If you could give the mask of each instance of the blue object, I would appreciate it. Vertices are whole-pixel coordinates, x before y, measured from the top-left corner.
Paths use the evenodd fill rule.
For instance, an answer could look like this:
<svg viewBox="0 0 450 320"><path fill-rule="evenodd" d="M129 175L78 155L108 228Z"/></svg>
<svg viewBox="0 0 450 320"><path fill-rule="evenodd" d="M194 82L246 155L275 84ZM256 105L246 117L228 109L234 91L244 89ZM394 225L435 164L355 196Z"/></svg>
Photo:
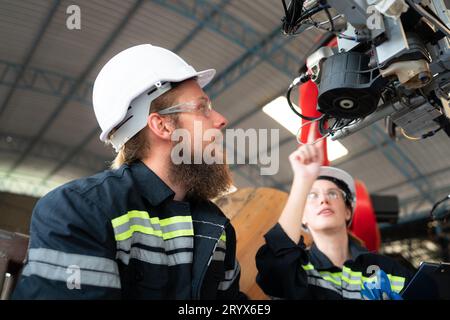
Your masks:
<svg viewBox="0 0 450 320"><path fill-rule="evenodd" d="M365 281L363 284L363 288L361 291L362 297L366 300L403 300L401 296L397 293L392 290L391 286L390 281L386 273L382 270L378 269L376 273L376 279L377 279L376 283L372 282Z"/></svg>

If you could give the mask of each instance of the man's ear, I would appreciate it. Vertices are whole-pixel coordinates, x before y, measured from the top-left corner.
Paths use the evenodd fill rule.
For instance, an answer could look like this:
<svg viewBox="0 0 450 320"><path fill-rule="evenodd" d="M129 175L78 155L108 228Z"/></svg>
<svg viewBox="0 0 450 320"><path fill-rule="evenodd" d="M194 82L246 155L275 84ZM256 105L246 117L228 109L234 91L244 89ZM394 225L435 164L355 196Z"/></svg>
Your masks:
<svg viewBox="0 0 450 320"><path fill-rule="evenodd" d="M172 133L175 129L172 122L167 116L165 117L160 115L156 113L151 113L148 117L147 121L147 125L149 128L153 133L154 134L161 139L166 140L170 140L171 138Z"/></svg>

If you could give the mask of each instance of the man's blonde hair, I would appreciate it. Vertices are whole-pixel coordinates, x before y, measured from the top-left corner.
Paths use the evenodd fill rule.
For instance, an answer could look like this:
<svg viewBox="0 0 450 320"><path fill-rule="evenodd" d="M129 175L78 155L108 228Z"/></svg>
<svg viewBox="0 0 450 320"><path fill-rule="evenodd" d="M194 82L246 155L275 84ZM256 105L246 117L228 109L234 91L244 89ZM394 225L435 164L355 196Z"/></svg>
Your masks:
<svg viewBox="0 0 450 320"><path fill-rule="evenodd" d="M148 141L147 134L148 127L146 126L130 139L124 145L119 151L115 158L112 162L110 166L111 169L117 169L124 164L130 164L139 160L145 157L150 148L150 142ZM150 108L150 113L157 112L174 104L177 98L177 88L181 84L190 79L176 83L171 83L172 89L152 101ZM168 115L172 121L176 122L178 118L176 113L172 115ZM110 137L115 131L116 130L111 130Z"/></svg>

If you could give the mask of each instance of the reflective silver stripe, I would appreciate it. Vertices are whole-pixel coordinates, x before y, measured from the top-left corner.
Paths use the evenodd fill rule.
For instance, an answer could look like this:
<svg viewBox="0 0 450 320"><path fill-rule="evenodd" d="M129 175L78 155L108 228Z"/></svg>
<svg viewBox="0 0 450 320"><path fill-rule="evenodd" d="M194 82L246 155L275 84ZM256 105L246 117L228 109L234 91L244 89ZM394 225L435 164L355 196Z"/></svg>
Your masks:
<svg viewBox="0 0 450 320"><path fill-rule="evenodd" d="M225 272L225 279L219 283L218 290L222 290L223 291L228 290L236 279L240 272L240 266L237 260L235 260L235 264L233 269Z"/></svg>
<svg viewBox="0 0 450 320"><path fill-rule="evenodd" d="M339 294L340 295L342 295L341 291L334 286L329 282L321 278L317 278L309 276L307 277L308 283L308 284L321 287L324 288L329 289Z"/></svg>
<svg viewBox="0 0 450 320"><path fill-rule="evenodd" d="M361 276L359 275L351 275L351 274L344 270L343 272L342 270L342 276L343 276L351 280L360 280L361 278Z"/></svg>
<svg viewBox="0 0 450 320"><path fill-rule="evenodd" d="M193 259L193 252L181 252L168 255L164 253L151 251L142 249L137 247L132 247L129 253L121 251L117 251L117 259L121 260L124 264L128 265L130 259L137 259L137 260L153 264L174 266L173 265L192 263Z"/></svg>
<svg viewBox="0 0 450 320"><path fill-rule="evenodd" d="M218 244L217 245L218 248L222 248L222 249L226 250L226 244L223 240L219 240Z"/></svg>
<svg viewBox="0 0 450 320"><path fill-rule="evenodd" d="M44 248L34 248L28 250L28 261L41 261L46 263L58 265L63 267L67 267L71 265L75 265L82 269L85 269L98 271L111 273L115 274L119 274L118 267L117 263L113 260L106 258L87 255L83 255L70 253Z"/></svg>
<svg viewBox="0 0 450 320"><path fill-rule="evenodd" d="M355 292L347 291L343 290L342 295L345 298L349 299L362 300L363 298L361 293L359 292Z"/></svg>
<svg viewBox="0 0 450 320"><path fill-rule="evenodd" d="M357 294L359 300L361 297L360 291L361 289L361 284L351 284L343 280L339 279L335 276L333 277L332 275L325 272L320 273L316 269L311 270L305 270L308 277L308 283L316 285L333 290L344 296L343 291L347 292L350 296L357 296L351 294L353 293L346 290L355 291L359 292L352 292ZM332 282L323 278L327 276L333 279L342 285L339 286Z"/></svg>
<svg viewBox="0 0 450 320"><path fill-rule="evenodd" d="M214 251L212 258L213 261L224 261L225 259L225 252L221 251L216 251L218 250Z"/></svg>
<svg viewBox="0 0 450 320"><path fill-rule="evenodd" d="M341 283L342 280L341 277L337 276L327 272L322 272L324 271L320 272L319 272L322 277L327 276L325 277L330 277L335 281L339 283Z"/></svg>
<svg viewBox="0 0 450 320"><path fill-rule="evenodd" d="M160 224L152 224L149 219L139 218L132 218L125 223L115 228L114 229L115 234L118 235L123 233L129 230L132 225L138 225L151 228L154 230L158 230L163 233L167 233L173 231L182 230L193 229L192 222L179 222L170 224L165 226L161 226Z"/></svg>
<svg viewBox="0 0 450 320"><path fill-rule="evenodd" d="M137 232L132 235L132 237L125 240L117 241L117 249L126 251L130 251L132 245L137 243L152 247L158 248L162 248L168 251L179 249L183 249L187 248L192 249L194 241L192 237L182 236L166 240L160 237L152 235L144 234Z"/></svg>
<svg viewBox="0 0 450 320"><path fill-rule="evenodd" d="M35 275L46 279L67 282L72 275L72 273L68 271L68 267L64 267L52 265L43 262L33 261L29 261L24 268L22 275L27 276ZM102 287L115 288L121 289L120 277L115 274L80 269L80 275L79 277L81 286L87 285Z"/></svg>

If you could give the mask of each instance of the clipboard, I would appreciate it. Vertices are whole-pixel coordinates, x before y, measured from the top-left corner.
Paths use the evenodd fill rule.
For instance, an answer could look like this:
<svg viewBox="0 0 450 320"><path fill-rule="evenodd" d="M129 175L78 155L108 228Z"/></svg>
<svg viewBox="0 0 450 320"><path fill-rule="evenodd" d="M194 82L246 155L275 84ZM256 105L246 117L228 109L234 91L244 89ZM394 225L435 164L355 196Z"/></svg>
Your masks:
<svg viewBox="0 0 450 320"><path fill-rule="evenodd" d="M435 263L423 262L416 273L408 284L406 288L402 290L401 295L404 300L450 300L450 263Z"/></svg>

